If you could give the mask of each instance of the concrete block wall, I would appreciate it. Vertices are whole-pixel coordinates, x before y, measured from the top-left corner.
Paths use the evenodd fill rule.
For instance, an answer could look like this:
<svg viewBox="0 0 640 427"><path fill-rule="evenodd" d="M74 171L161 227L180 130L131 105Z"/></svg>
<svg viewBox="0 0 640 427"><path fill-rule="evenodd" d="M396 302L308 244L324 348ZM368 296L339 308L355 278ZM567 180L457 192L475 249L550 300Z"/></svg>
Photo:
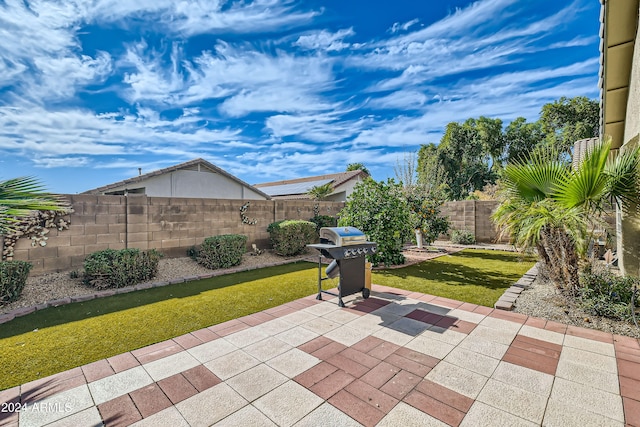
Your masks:
<svg viewBox="0 0 640 427"><path fill-rule="evenodd" d="M188 248L201 243L206 237L224 234L243 234L248 236L248 250L254 242L261 249L270 248L269 237L266 228L272 222L285 219L298 219L307 220L314 216L315 207L321 215L336 216L344 206L344 202L316 202L308 200L251 200L244 215L254 224L242 223L240 209L248 201L223 199L175 198L152 197L136 194L123 196L67 195L75 212L69 216L70 224L68 231L50 230L46 247L32 247L30 239L19 239L15 249L14 259L32 262L34 274L81 269L86 256L94 252L105 249L137 248L142 250L157 249L169 257L185 256ZM492 201L459 201L445 203L442 208L443 215L449 216L453 228L475 232L478 242L495 242L498 233L489 216L499 204ZM502 241L508 241L507 235Z"/></svg>
<svg viewBox="0 0 640 427"><path fill-rule="evenodd" d="M248 236L248 250L253 242L261 249L270 247L267 225L277 220L288 219L308 219L314 216L314 205L318 205L321 214L336 215L344 206L344 202L283 201L250 200L245 215L252 224L242 223L240 208L249 201L222 199L179 198L148 197L139 194L124 196L66 195L74 211L69 217L70 225L68 230L50 229L46 246L32 247L29 239L18 239L13 259L29 261L33 264L32 274L81 269L86 256L100 250L109 249L137 248L142 250L157 249L169 257L185 256L188 248L201 243L206 237L224 234L243 234Z"/></svg>
<svg viewBox="0 0 640 427"><path fill-rule="evenodd" d="M441 212L443 216L448 216L451 224L451 229L463 230L467 230L474 233L478 242L496 242L499 235L499 231L491 219L491 216L501 202L495 201L466 200L464 201L458 201L446 202L442 207ZM509 236L505 234L499 242L509 242Z"/></svg>

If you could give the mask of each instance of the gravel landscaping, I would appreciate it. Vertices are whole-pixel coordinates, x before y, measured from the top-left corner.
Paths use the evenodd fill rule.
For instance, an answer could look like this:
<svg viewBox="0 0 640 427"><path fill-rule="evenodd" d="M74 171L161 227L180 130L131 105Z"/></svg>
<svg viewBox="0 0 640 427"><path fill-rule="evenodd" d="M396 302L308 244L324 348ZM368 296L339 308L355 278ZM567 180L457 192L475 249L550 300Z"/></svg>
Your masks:
<svg viewBox="0 0 640 427"><path fill-rule="evenodd" d="M623 335L640 338L640 329L632 323L624 322L592 315L583 311L573 302L569 300L560 293L553 284L541 279L539 275L530 288L522 292L516 302L514 311L520 313L561 323Z"/></svg>

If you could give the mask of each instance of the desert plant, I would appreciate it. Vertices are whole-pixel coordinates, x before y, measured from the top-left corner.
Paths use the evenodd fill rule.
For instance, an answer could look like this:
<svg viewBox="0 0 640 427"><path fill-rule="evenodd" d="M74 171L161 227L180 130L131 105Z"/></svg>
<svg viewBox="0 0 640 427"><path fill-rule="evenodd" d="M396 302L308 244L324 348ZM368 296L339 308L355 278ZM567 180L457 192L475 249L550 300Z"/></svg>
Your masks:
<svg viewBox="0 0 640 427"><path fill-rule="evenodd" d="M199 249L196 250L195 259L198 263L208 268L213 269L226 268L238 265L242 262L242 257L245 252L246 254L247 235L228 234L209 237L205 239Z"/></svg>
<svg viewBox="0 0 640 427"><path fill-rule="evenodd" d="M474 233L468 230L461 230L453 229L451 235L451 239L452 243L466 245L470 245L475 243L476 241Z"/></svg>
<svg viewBox="0 0 640 427"><path fill-rule="evenodd" d="M0 261L0 304L16 301L20 296L25 285L29 272L32 267L32 264L24 261Z"/></svg>
<svg viewBox="0 0 640 427"><path fill-rule="evenodd" d="M403 264L405 260L402 251L404 243L409 240L413 232L410 219L410 209L403 195L403 187L392 179L385 182L377 182L370 178L356 184L354 190L350 196L345 207L340 213L339 226L353 226L361 230L369 236L370 240L377 243L377 252L369 256L369 260L376 266L383 262L386 266Z"/></svg>
<svg viewBox="0 0 640 427"><path fill-rule="evenodd" d="M579 288L579 260L585 257L591 230L607 204L613 199L623 210L637 202L640 192L640 148L617 156L614 161L609 161L611 142L606 141L595 145L575 170L551 149L535 150L528 159L507 165L501 174L505 189L502 195L503 201L493 216L497 224L512 237L513 243L525 249L535 247L551 278L560 288L576 292Z"/></svg>
<svg viewBox="0 0 640 427"><path fill-rule="evenodd" d="M153 278L157 273L159 259L163 256L155 250L145 251L141 251L137 249L124 249L120 250L106 249L106 250L94 252L85 258L84 265L84 273L83 282L98 289L107 288L119 288L139 283Z"/></svg>
<svg viewBox="0 0 640 427"><path fill-rule="evenodd" d="M634 308L640 306L640 300L639 295L633 291L640 286L640 279L628 276L626 277L621 277L614 274L609 270L601 267L596 267L585 270L580 277L582 287L579 292L581 304L586 311L596 315L623 320L631 320Z"/></svg>
<svg viewBox="0 0 640 427"><path fill-rule="evenodd" d="M285 220L272 223L266 228L270 235L270 241L276 253L280 255L287 256L295 255L306 252L306 245L312 243L317 240L316 224L310 221L294 220Z"/></svg>

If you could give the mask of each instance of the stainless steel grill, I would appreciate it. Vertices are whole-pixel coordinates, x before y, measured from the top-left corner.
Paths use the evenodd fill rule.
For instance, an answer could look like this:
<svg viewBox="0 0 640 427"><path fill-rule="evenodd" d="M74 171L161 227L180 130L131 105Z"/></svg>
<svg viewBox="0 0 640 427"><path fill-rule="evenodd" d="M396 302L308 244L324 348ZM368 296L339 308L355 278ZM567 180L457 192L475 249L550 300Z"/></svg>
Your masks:
<svg viewBox="0 0 640 427"><path fill-rule="evenodd" d="M364 299L369 297L370 291L365 285L365 256L376 252L377 246L376 242L369 242L363 232L354 227L322 227L320 231L320 243L307 246L316 249L320 252L318 264L318 294L316 299L322 300L322 293L338 296L338 306L345 307L341 297L361 292ZM338 294L322 290L322 281L335 277L340 274L340 282L338 288ZM322 277L322 255L333 260L326 269L327 277Z"/></svg>

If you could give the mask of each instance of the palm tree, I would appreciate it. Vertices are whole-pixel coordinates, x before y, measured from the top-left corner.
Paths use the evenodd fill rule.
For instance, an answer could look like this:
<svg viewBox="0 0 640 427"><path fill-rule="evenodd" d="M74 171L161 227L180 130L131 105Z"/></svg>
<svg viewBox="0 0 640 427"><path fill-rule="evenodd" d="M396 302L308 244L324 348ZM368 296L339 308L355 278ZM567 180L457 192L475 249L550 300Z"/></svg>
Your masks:
<svg viewBox="0 0 640 427"><path fill-rule="evenodd" d="M325 183L327 184L315 186L308 190L307 194L314 200L317 201L322 200L329 196L333 191L331 183Z"/></svg>
<svg viewBox="0 0 640 427"><path fill-rule="evenodd" d="M550 149L543 149L532 153L528 161L517 161L506 166L502 174L503 202L492 216L496 223L509 233L515 244L525 249L536 248L541 260L547 268L551 278L561 289L576 290L579 286L579 260L584 258L592 230L602 223L601 218L606 207L616 202L623 209L640 199L640 149L618 155L614 161L609 159L611 142L607 141L596 144L575 170Z"/></svg>
<svg viewBox="0 0 640 427"><path fill-rule="evenodd" d="M44 187L33 177L21 177L2 181L0 181L0 238L5 234L15 231L15 224L19 221L18 218L26 216L35 211L42 211L46 210L63 211L68 209L66 202L59 196L48 193L44 191Z"/></svg>

